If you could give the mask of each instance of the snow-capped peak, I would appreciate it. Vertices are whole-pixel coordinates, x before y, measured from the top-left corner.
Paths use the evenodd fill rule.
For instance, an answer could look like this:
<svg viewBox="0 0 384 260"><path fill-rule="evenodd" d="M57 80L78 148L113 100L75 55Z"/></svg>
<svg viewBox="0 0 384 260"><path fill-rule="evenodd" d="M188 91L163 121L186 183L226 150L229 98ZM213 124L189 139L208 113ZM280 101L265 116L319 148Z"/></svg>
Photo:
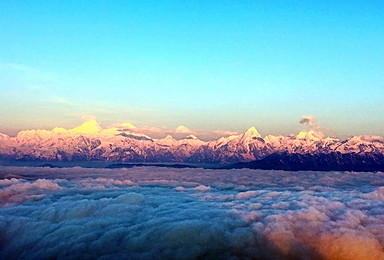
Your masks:
<svg viewBox="0 0 384 260"><path fill-rule="evenodd" d="M316 131L311 130L309 131L302 131L296 136L298 140L299 139L305 139L309 140L318 141L324 138L324 134L320 132L316 132Z"/></svg>
<svg viewBox="0 0 384 260"><path fill-rule="evenodd" d="M9 139L10 137L8 135L0 133L0 139Z"/></svg>
<svg viewBox="0 0 384 260"><path fill-rule="evenodd" d="M163 133L174 133L177 139L169 135L161 139L153 139L149 136L139 133L139 129L130 129L128 123L123 129L121 124L102 129L95 120L91 120L78 127L72 129L56 128L51 131L43 130L33 130L21 131L14 137L9 137L5 135L0 135L0 156L5 155L9 158L27 158L49 160L70 160L81 156L87 160L119 160L128 161L143 160L152 161L163 160L207 162L251 161L278 152L305 154L316 154L337 152L346 153L365 154L370 153L384 155L384 138L380 136L359 136L351 137L344 141L324 136L321 132L312 130L302 131L298 135L278 136L267 136L262 138L257 130L253 127L249 128L245 133L221 138L208 142L199 139L191 133L183 134L167 131Z"/></svg>
<svg viewBox="0 0 384 260"><path fill-rule="evenodd" d="M384 137L380 136L368 135L363 135L359 136L354 136L349 140L359 142L364 142L369 143L369 142L373 143L375 142L384 143Z"/></svg>
<svg viewBox="0 0 384 260"><path fill-rule="evenodd" d="M66 129L60 127L56 127L51 131L54 133L63 133L67 131Z"/></svg>
<svg viewBox="0 0 384 260"><path fill-rule="evenodd" d="M178 140L177 140L170 135L167 135L167 136L161 139L155 139L156 142L162 145L173 146L177 146L178 144Z"/></svg>
<svg viewBox="0 0 384 260"><path fill-rule="evenodd" d="M261 136L255 127L252 127L250 128L246 131L244 135L246 136L253 137L261 137Z"/></svg>
<svg viewBox="0 0 384 260"><path fill-rule="evenodd" d="M255 127L252 127L248 129L243 135L242 139L251 139L255 137L261 137L261 136L258 131L257 131Z"/></svg>
<svg viewBox="0 0 384 260"><path fill-rule="evenodd" d="M99 124L98 124L96 120L90 120L84 123L80 126L72 129L70 130L78 133L89 134L95 134L101 131L102 129Z"/></svg>
<svg viewBox="0 0 384 260"><path fill-rule="evenodd" d="M131 123L122 123L121 126L126 128L135 129L136 127Z"/></svg>
<svg viewBox="0 0 384 260"><path fill-rule="evenodd" d="M181 134L185 134L192 133L192 131L186 127L182 125L181 125L177 127L175 131L176 133Z"/></svg>
<svg viewBox="0 0 384 260"><path fill-rule="evenodd" d="M194 146L199 146L204 144L207 143L199 139L195 135L191 134L182 139L178 141L180 145L181 144L186 144Z"/></svg>
<svg viewBox="0 0 384 260"><path fill-rule="evenodd" d="M198 138L194 135L191 134L186 137L184 139L198 140Z"/></svg>

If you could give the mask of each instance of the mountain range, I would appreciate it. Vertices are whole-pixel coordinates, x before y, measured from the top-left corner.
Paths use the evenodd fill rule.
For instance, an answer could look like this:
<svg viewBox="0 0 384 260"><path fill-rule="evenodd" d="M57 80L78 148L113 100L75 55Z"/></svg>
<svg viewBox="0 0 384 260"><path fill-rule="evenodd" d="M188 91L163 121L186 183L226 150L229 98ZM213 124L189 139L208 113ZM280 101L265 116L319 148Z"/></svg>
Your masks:
<svg viewBox="0 0 384 260"><path fill-rule="evenodd" d="M322 133L313 130L303 131L296 135L279 136L269 135L262 137L254 127L249 128L245 133L224 137L210 141L203 141L191 134L180 139L176 139L170 135L159 139L152 138L147 135L133 131L134 126L128 123L104 129L94 120L91 120L78 127L72 129L56 128L50 131L46 130L33 130L21 131L14 138L4 134L0 134L0 159L7 160L42 161L67 161L71 162L84 161L167 163L214 163L230 165L237 168L245 167L252 168L292 170L375 170L384 170L384 137L371 135L354 136L344 140L324 136Z"/></svg>

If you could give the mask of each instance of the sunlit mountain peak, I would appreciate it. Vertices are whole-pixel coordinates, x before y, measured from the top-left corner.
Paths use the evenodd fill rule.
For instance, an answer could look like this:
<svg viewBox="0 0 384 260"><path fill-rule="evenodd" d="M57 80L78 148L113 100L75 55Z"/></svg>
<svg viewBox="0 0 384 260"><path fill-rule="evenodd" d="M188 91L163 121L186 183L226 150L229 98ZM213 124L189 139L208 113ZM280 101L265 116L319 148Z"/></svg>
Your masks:
<svg viewBox="0 0 384 260"><path fill-rule="evenodd" d="M90 120L84 123L80 126L72 129L70 130L72 131L80 133L88 134L92 134L100 132L102 129L99 124L98 124L96 120Z"/></svg>
<svg viewBox="0 0 384 260"><path fill-rule="evenodd" d="M186 127L182 125L178 126L175 131L175 132L181 134L187 134L192 132L191 130Z"/></svg>
<svg viewBox="0 0 384 260"><path fill-rule="evenodd" d="M136 128L133 124L129 123L122 123L121 126L124 127L134 129Z"/></svg>
<svg viewBox="0 0 384 260"><path fill-rule="evenodd" d="M52 131L52 132L57 133L63 133L67 131L66 129L59 127L55 127Z"/></svg>
<svg viewBox="0 0 384 260"><path fill-rule="evenodd" d="M324 137L323 133L314 131L313 130L307 131L302 130L297 136L297 139L306 139L310 140L317 141L324 138Z"/></svg>
<svg viewBox="0 0 384 260"><path fill-rule="evenodd" d="M195 135L191 134L189 135L183 139L187 139L198 140L198 139Z"/></svg>
<svg viewBox="0 0 384 260"><path fill-rule="evenodd" d="M261 137L261 136L255 127L251 127L245 132L244 136L251 137Z"/></svg>

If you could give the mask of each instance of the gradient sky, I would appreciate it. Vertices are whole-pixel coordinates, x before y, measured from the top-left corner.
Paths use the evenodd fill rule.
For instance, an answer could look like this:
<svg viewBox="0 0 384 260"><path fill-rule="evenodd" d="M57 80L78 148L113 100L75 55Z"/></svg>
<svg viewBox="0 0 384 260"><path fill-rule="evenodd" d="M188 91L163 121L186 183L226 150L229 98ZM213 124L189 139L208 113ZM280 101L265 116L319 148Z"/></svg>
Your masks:
<svg viewBox="0 0 384 260"><path fill-rule="evenodd" d="M304 127L298 123L301 115L316 116L321 126L333 129L335 135L374 134L384 136L384 1L136 1L0 1L0 131L11 135L22 129L39 128L51 129L56 126L70 128L81 123L83 115L94 115L103 126L118 122L131 122L136 125L174 128L181 124L195 130L223 130L242 131L254 125L262 135L295 133Z"/></svg>

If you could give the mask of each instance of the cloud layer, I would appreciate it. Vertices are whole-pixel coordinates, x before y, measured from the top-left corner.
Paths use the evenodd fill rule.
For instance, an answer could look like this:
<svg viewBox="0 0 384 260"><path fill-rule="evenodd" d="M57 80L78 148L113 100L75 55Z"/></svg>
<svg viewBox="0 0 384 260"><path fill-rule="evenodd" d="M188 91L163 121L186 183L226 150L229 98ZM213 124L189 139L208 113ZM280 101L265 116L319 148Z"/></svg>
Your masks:
<svg viewBox="0 0 384 260"><path fill-rule="evenodd" d="M112 258L157 259L226 258L279 259L293 258L308 259L384 259L384 173L296 172L241 170L230 170L176 169L149 167L126 169L88 169L79 167L58 169L18 167L0 167L0 258Z"/></svg>

